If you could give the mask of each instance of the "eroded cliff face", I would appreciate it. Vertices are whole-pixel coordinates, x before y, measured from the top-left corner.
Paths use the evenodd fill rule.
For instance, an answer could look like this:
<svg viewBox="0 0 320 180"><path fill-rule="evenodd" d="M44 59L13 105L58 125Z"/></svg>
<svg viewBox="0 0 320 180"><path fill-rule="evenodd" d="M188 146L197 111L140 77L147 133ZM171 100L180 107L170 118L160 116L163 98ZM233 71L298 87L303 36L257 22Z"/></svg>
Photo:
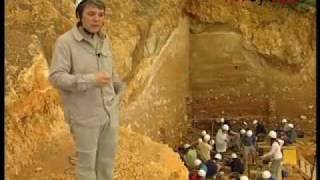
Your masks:
<svg viewBox="0 0 320 180"><path fill-rule="evenodd" d="M169 144L172 148L182 143L183 136L186 132L187 128L191 125L188 121L186 114L186 98L189 94L189 65L188 61L189 57L188 48L189 50L188 22L187 18L183 18L176 29L171 34L167 42L162 48L158 56L147 58L138 66L135 76L129 84L127 93L124 99L124 105L122 109L122 124L131 128L142 134L147 135L157 140Z"/></svg>
<svg viewBox="0 0 320 180"><path fill-rule="evenodd" d="M73 8L71 3L59 3L59 11L55 8L54 1L6 1L6 21L5 26L6 30L5 49L5 67L6 73L5 80L5 126L6 168L7 172L18 174L22 167L32 164L32 159L33 153L37 152L41 146L49 142L57 134L62 130L63 122L61 118L63 114L59 105L58 94L50 85L47 80L48 72L48 66L47 62L52 46L56 37L71 26L72 22L69 18L70 13L67 9ZM45 16L50 12L51 16Z"/></svg>
<svg viewBox="0 0 320 180"><path fill-rule="evenodd" d="M6 169L9 177L14 174L19 175L23 167L28 167L34 163L33 156L53 140L67 128L63 120L63 115L57 91L47 82L48 69L51 59L53 45L57 37L69 29L75 24L74 9L73 1L54 1L26 0L14 1L6 1L6 52L5 56L6 72L5 122L6 140ZM182 60L188 56L180 52L185 51L188 44L180 44L174 41L179 40L187 41L185 32L183 38L172 37L171 33L181 24L180 32L184 32L188 29L186 19L182 17L182 5L185 1L175 0L151 1L113 1L106 2L113 14L108 18L106 18L104 31L108 33L112 40L115 63L120 74L128 84L128 88L124 97L122 110L124 113L142 109L142 104L132 106L142 92L149 94L159 91L157 85L164 84L170 80L171 76L165 76L165 73L173 73L180 64L185 68L188 61ZM129 118L124 117L128 126L138 118L140 118L139 124L143 124L148 120L155 122L161 122L163 126L150 125L151 130L144 134L151 135L154 140L164 139L164 135L158 134L160 128L170 129L172 125L175 129L183 124L179 122L184 118L185 110L184 106L180 105L176 111L162 117L156 117L152 119L145 119L137 115L131 114ZM178 104L183 104L188 80L186 74L182 74L177 80L172 82L181 83L181 87L177 90L173 89L162 93L163 97L159 96L153 98L149 96L145 103L149 103L155 100L162 102L164 99ZM178 178L185 179L185 174L175 173L176 169L167 170L163 168L158 168L153 173L163 175L163 179ZM171 167L167 161L159 159L157 153L161 145L155 145L150 142L150 147L156 147L155 152L151 152L147 156L158 158L159 165L151 157L154 166ZM134 160L120 154L118 162L124 162L128 164L144 159L148 162L148 158L140 157ZM170 36L173 50L160 56L160 51L164 45L169 46L167 41ZM146 141L135 134L137 142L131 142L123 137L124 144L138 144ZM132 126L135 131L142 132L147 126ZM137 177L144 179L142 169L137 166ZM179 142L179 138L165 141L174 146ZM132 174L127 174L119 168L118 172L129 179ZM164 157L177 161L177 167L182 164L177 157ZM174 100L168 100L169 95L179 94ZM152 113L157 114L162 109L155 109ZM170 69L166 69L170 63L175 66ZM124 151L124 147L120 146L120 152ZM169 148L164 146L167 150L172 152ZM184 168L180 166L180 171Z"/></svg>
<svg viewBox="0 0 320 180"><path fill-rule="evenodd" d="M185 11L192 17L191 30L192 34L190 38L192 46L190 55L192 94L194 99L193 114L199 117L257 117L269 123L277 122L281 118L286 117L307 133L313 134L315 130L315 86L316 80L315 69L315 29L315 12L300 12L290 8L280 7L270 3L259 6L255 3L246 1L243 7L236 3L227 3L223 0L215 1L189 1Z"/></svg>

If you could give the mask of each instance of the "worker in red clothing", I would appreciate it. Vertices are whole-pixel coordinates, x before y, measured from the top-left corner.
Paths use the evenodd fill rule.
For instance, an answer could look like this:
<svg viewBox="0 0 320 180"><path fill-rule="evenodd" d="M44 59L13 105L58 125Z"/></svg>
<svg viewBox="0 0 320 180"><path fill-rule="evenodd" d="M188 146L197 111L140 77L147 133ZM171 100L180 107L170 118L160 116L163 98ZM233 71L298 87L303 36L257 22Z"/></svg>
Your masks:
<svg viewBox="0 0 320 180"><path fill-rule="evenodd" d="M205 170L201 169L197 171L195 171L193 172L190 177L190 180L206 180L206 174Z"/></svg>

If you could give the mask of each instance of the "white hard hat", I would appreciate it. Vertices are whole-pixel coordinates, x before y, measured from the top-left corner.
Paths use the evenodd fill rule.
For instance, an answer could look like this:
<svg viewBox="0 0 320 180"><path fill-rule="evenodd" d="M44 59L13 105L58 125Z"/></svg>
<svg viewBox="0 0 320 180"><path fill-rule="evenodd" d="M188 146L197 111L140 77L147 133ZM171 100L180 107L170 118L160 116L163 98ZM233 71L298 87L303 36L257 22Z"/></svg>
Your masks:
<svg viewBox="0 0 320 180"><path fill-rule="evenodd" d="M215 154L214 158L218 159L219 160L223 159L222 158L222 155L220 153L216 153L218 154Z"/></svg>
<svg viewBox="0 0 320 180"><path fill-rule="evenodd" d="M201 137L200 139L199 137L198 142L198 143L203 142Z"/></svg>
<svg viewBox="0 0 320 180"><path fill-rule="evenodd" d="M253 124L257 124L258 122L258 120L254 120L253 123Z"/></svg>
<svg viewBox="0 0 320 180"><path fill-rule="evenodd" d="M207 134L205 130L202 130L201 134L203 135L201 136L205 136Z"/></svg>
<svg viewBox="0 0 320 180"><path fill-rule="evenodd" d="M210 145L214 145L215 141L213 139L211 140L210 141Z"/></svg>
<svg viewBox="0 0 320 180"><path fill-rule="evenodd" d="M222 127L223 130L228 131L229 130L229 126L226 124L225 123Z"/></svg>
<svg viewBox="0 0 320 180"><path fill-rule="evenodd" d="M225 121L224 117L223 119L222 117L220 120L221 123L224 123Z"/></svg>
<svg viewBox="0 0 320 180"><path fill-rule="evenodd" d="M283 118L285 119L282 119L282 123L287 123L287 119Z"/></svg>
<svg viewBox="0 0 320 180"><path fill-rule="evenodd" d="M248 130L246 133L247 136L250 137L254 134L253 133L252 130Z"/></svg>
<svg viewBox="0 0 320 180"><path fill-rule="evenodd" d="M237 158L237 154L236 153L232 153L231 156L231 158Z"/></svg>
<svg viewBox="0 0 320 180"><path fill-rule="evenodd" d="M186 149L190 147L190 144L184 144L184 148Z"/></svg>
<svg viewBox="0 0 320 180"><path fill-rule="evenodd" d="M204 141L207 142L210 140L210 135L208 134L207 133L204 137Z"/></svg>
<svg viewBox="0 0 320 180"><path fill-rule="evenodd" d="M241 129L240 132L240 134L245 134L246 132L246 130L245 129Z"/></svg>
<svg viewBox="0 0 320 180"><path fill-rule="evenodd" d="M249 180L249 178L248 177L243 175L243 176L240 177L240 180Z"/></svg>
<svg viewBox="0 0 320 180"><path fill-rule="evenodd" d="M205 170L201 169L199 170L198 171L198 175L201 177L205 177L206 175L206 174Z"/></svg>
<svg viewBox="0 0 320 180"><path fill-rule="evenodd" d="M77 9L77 6L84 0L76 0L75 2L75 6Z"/></svg>
<svg viewBox="0 0 320 180"><path fill-rule="evenodd" d="M247 122L244 121L243 124L246 125L247 125Z"/></svg>
<svg viewBox="0 0 320 180"><path fill-rule="evenodd" d="M268 135L270 138L277 138L277 133L275 131L271 130Z"/></svg>
<svg viewBox="0 0 320 180"><path fill-rule="evenodd" d="M293 128L294 128L294 126L291 122L290 124L289 122L288 127Z"/></svg>
<svg viewBox="0 0 320 180"><path fill-rule="evenodd" d="M262 178L266 179L271 177L271 175L270 171L266 170L262 172Z"/></svg>
<svg viewBox="0 0 320 180"><path fill-rule="evenodd" d="M200 159L196 159L194 162L194 164L195 166L199 166L202 162Z"/></svg>

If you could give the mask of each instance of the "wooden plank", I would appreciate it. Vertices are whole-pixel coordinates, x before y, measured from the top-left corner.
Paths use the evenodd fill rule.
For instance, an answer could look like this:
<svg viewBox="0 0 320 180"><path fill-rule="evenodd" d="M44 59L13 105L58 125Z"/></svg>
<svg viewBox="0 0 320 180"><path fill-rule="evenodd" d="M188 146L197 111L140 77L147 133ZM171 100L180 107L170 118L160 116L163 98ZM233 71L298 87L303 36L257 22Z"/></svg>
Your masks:
<svg viewBox="0 0 320 180"><path fill-rule="evenodd" d="M300 156L299 161L300 161L299 165L299 169L305 174L305 162L304 158Z"/></svg>
<svg viewBox="0 0 320 180"><path fill-rule="evenodd" d="M313 168L312 177L312 179L310 180L316 180L317 179L316 176L317 172L315 171L317 170L316 166L317 168L316 163Z"/></svg>
<svg viewBox="0 0 320 180"><path fill-rule="evenodd" d="M293 166L294 169L299 172L300 175L304 177L302 178L309 179L310 179L309 175L308 177L307 174L304 173L299 167L295 166Z"/></svg>
<svg viewBox="0 0 320 180"><path fill-rule="evenodd" d="M311 164L310 163L306 163L306 174L309 175L307 176L311 178L312 176L311 171L312 167L311 169Z"/></svg>

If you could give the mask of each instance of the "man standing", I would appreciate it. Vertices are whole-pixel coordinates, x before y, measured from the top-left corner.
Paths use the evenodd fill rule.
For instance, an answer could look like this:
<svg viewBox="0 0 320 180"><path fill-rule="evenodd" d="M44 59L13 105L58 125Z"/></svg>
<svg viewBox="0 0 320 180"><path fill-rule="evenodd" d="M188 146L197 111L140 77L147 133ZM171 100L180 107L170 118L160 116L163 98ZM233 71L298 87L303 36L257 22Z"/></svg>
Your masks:
<svg viewBox="0 0 320 180"><path fill-rule="evenodd" d="M227 148L228 144L227 144L229 139L228 135L229 127L228 125L224 124L218 131L216 135L216 149L217 153L223 153L227 151Z"/></svg>
<svg viewBox="0 0 320 180"><path fill-rule="evenodd" d="M271 157L272 161L271 162L270 171L272 175L273 176L278 180L282 180L282 175L281 171L282 167L281 167L283 156L282 152L282 148L284 143L284 141L280 139L277 139L277 134L274 130L270 131L268 135L270 139L271 148L270 151L262 156L261 157L262 160Z"/></svg>
<svg viewBox="0 0 320 180"><path fill-rule="evenodd" d="M263 142L267 134L267 131L263 123L264 122L257 121L259 120L254 120L253 123L256 127L255 128L255 133L257 137L257 141L259 142Z"/></svg>
<svg viewBox="0 0 320 180"><path fill-rule="evenodd" d="M289 122L288 127L289 128L286 132L286 134L285 138L286 136L285 140L287 144L291 144L296 142L297 134L294 128L294 126L291 122L290 124Z"/></svg>
<svg viewBox="0 0 320 180"><path fill-rule="evenodd" d="M115 71L112 56L110 38L101 32L105 18L105 5L102 0L76 0L76 14L78 21L77 25L70 30L59 37L56 42L51 65L49 79L53 86L59 89L63 104L65 118L70 127L71 132L75 143L78 159L76 174L76 180L112 180L113 174L114 162L118 138L119 118L119 97L124 85L118 77Z"/></svg>
<svg viewBox="0 0 320 180"><path fill-rule="evenodd" d="M231 156L231 160L227 161L226 165L230 167L231 171L231 173L236 173L237 175L242 174L244 173L244 169L245 169L244 165L241 160L237 155L238 154L232 153Z"/></svg>
<svg viewBox="0 0 320 180"><path fill-rule="evenodd" d="M255 158L254 159L256 152L256 136L254 136L252 130L248 130L246 133L246 135L243 139L244 151L243 153L245 168L247 171L248 167L249 162L253 162Z"/></svg>
<svg viewBox="0 0 320 180"><path fill-rule="evenodd" d="M197 147L197 151L199 156L201 160L205 162L211 159L210 152L212 150L212 146L208 144L208 143L210 139L210 135L208 134L207 133L204 137L204 142L200 142L198 146Z"/></svg>
<svg viewBox="0 0 320 180"><path fill-rule="evenodd" d="M195 149L193 149L195 148L189 145L190 144L185 144L184 149L185 147L186 152L183 156L184 161L186 164L188 168L189 170L190 168L190 170L195 168L194 162L197 158L197 153Z"/></svg>

